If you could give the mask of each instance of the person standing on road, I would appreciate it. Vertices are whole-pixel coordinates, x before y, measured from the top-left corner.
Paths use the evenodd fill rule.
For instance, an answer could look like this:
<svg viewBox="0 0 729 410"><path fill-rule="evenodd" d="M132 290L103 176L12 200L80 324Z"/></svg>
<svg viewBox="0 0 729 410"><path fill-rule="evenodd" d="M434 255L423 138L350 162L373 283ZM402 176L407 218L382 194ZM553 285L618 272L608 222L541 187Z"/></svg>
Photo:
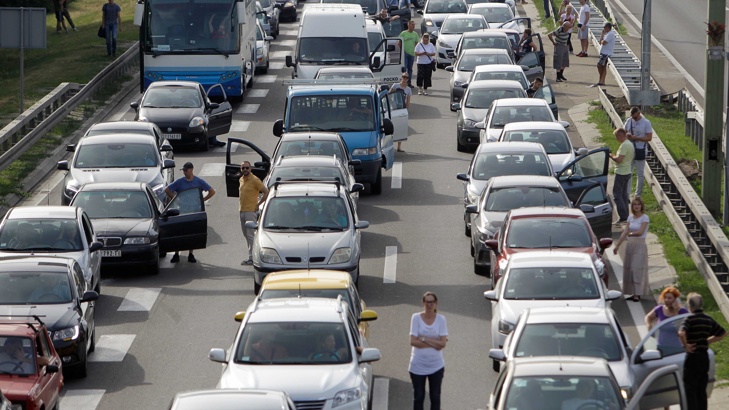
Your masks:
<svg viewBox="0 0 729 410"><path fill-rule="evenodd" d="M556 82L560 82L568 80L563 75L565 68L569 67L569 52L567 44L569 37L569 29L571 28L571 24L566 20L562 25L552 32L548 34L548 37L554 46L553 63L553 67L557 72Z"/></svg>
<svg viewBox="0 0 729 410"><path fill-rule="evenodd" d="M629 299L635 302L639 302L642 296L650 296L651 292L649 284L648 271L648 257L646 241L645 239L647 235L649 222L649 217L645 213L645 205L641 198L634 198L631 203L631 214L627 219L627 223L619 239L613 248L613 253L617 255L621 244L627 240L628 244L623 262L623 295L630 295Z"/></svg>
<svg viewBox="0 0 729 410"><path fill-rule="evenodd" d="M589 57L587 52L588 48L589 31L588 30L591 11L590 6L587 0L579 0L581 7L579 12L578 21L578 39L580 40L581 48L581 52L577 54L577 57Z"/></svg>
<svg viewBox="0 0 729 410"><path fill-rule="evenodd" d="M612 56L615 42L615 31L612 30L612 24L608 22L604 26L599 42L601 44L599 60L598 59L597 66L599 77L598 83L592 85L593 87L598 86L604 86L606 81L607 66L609 58Z"/></svg>
<svg viewBox="0 0 729 410"><path fill-rule="evenodd" d="M418 70L416 83L418 87L418 95L427 95L427 89L431 87L432 83L431 79L434 68L433 64L436 51L434 46L430 41L430 36L427 32L422 35L422 41L417 44L414 49L417 60L417 64Z"/></svg>
<svg viewBox="0 0 729 410"><path fill-rule="evenodd" d="M419 41L419 35L414 31L415 27L415 21L410 20L407 26L407 30L403 31L398 36L403 39L404 59L404 64L408 77L408 87L412 87L412 81L411 83L413 67L416 58L415 51L415 47Z"/></svg>
<svg viewBox="0 0 729 410"><path fill-rule="evenodd" d="M697 293L690 293L687 298L688 309L692 314L682 324L678 334L686 353L683 370L683 379L687 398L688 410L703 410L708 408L707 392L709 364L708 349L710 344L718 342L725 338L727 333L713 318L703 312L703 301L701 295Z"/></svg>
<svg viewBox="0 0 729 410"><path fill-rule="evenodd" d="M110 57L116 55L116 43L117 33L122 31L121 18L121 7L112 0L108 0L108 2L102 6L102 26L105 30L106 36L107 53Z"/></svg>
<svg viewBox="0 0 729 410"><path fill-rule="evenodd" d="M165 189L166 194L171 200L177 194L183 191L196 188L208 193L203 197L203 201L207 201L215 195L216 191L204 180L194 175L194 165L190 162L186 162L181 169L183 172L184 176L174 181ZM189 250L188 258L188 262L193 263L197 262L193 254L193 250ZM170 261L171 263L175 263L179 262L179 252L176 251Z"/></svg>
<svg viewBox="0 0 729 410"><path fill-rule="evenodd" d="M560 15L560 24L564 23L565 21L569 21L572 25L569 31L568 46L570 53L573 53L573 46L571 40L571 35L576 22L576 18L573 7L568 0L563 0L562 4L561 4L559 13Z"/></svg>
<svg viewBox="0 0 729 410"><path fill-rule="evenodd" d="M614 135L620 144L618 151L614 154L610 152L610 158L616 163L613 187L613 198L615 202L619 218L616 225L620 225L627 221L629 211L628 207L630 186L628 184L630 180L630 169L634 156L634 146L627 138L627 131L623 128L619 128L614 131Z"/></svg>
<svg viewBox="0 0 729 410"><path fill-rule="evenodd" d="M644 117L641 112L639 107L633 106L630 112L630 118L626 120L624 127L627 131L628 139L634 144L635 150L635 156L631 168L631 179L628 186L632 188L632 173L635 168L637 178L635 196L639 198L642 194L642 190L644 185L644 170L648 144L652 139L653 131L651 122Z"/></svg>
<svg viewBox="0 0 729 410"><path fill-rule="evenodd" d="M679 299L681 294L674 286L667 286L661 293L659 299L659 304L645 316L644 321L649 331L653 328L654 324L659 324L665 320L675 316L689 313L688 309L682 306ZM676 353L677 349L683 350L678 335L677 330L673 327L661 329L658 334L657 341L658 348L664 356Z"/></svg>
<svg viewBox="0 0 729 410"><path fill-rule="evenodd" d="M411 356L408 370L412 381L414 397L413 410L423 410L425 397L426 381L428 381L429 387L431 410L440 410L441 398L441 387L444 375L444 360L442 351L446 346L448 334L446 319L443 315L437 313L438 297L432 292L426 292L422 298L424 311L413 314L411 319L410 334Z"/></svg>
<svg viewBox="0 0 729 410"><path fill-rule="evenodd" d="M396 83L389 89L389 93L396 92L398 90L402 90L405 99L404 104L405 110L409 109L409 104L412 91L408 85L410 78L407 72L403 72L401 76L401 83ZM397 142L397 152L404 152L401 147L402 139Z"/></svg>
<svg viewBox="0 0 729 410"><path fill-rule="evenodd" d="M242 230L247 242L248 254L248 258L243 261L240 265L249 265L253 263L252 258L252 251L255 229L249 229L245 227L245 223L249 221L256 221L258 208L262 204L266 201L269 191L257 176L253 175L251 171L251 165L249 161L245 161L240 164L241 176L239 180L239 205L240 221Z"/></svg>

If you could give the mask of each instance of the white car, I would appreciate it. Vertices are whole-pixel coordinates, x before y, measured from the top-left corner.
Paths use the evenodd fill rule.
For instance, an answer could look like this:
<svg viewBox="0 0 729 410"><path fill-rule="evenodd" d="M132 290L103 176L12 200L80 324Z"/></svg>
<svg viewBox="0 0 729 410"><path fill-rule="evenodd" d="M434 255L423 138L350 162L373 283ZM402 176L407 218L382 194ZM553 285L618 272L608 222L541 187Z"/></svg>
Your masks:
<svg viewBox="0 0 729 410"><path fill-rule="evenodd" d="M267 73L269 66L269 51L270 43L273 39L273 37L266 34L263 28L259 22L257 22L256 37L256 71L262 73Z"/></svg>
<svg viewBox="0 0 729 410"><path fill-rule="evenodd" d="M469 8L468 14L482 15L492 28L499 28L516 29L523 33L523 28L519 25L519 21L514 19L520 17L506 3L483 3L471 5Z"/></svg>
<svg viewBox="0 0 729 410"><path fill-rule="evenodd" d="M498 141L499 138L505 125L515 122L532 122L536 121L557 122L548 103L544 99L526 98L505 98L493 101L484 120L477 123L473 126L480 130L480 143L493 142ZM568 127L570 123L563 121L558 122L564 127Z"/></svg>
<svg viewBox="0 0 729 410"><path fill-rule="evenodd" d="M439 65L449 65L455 60L448 56L454 50L464 33L476 31L489 28L489 25L482 16L474 15L469 15L453 14L446 17L441 26L437 34L436 47L436 60Z"/></svg>
<svg viewBox="0 0 729 410"><path fill-rule="evenodd" d="M212 348L208 356L212 361L222 363L222 373L217 389L254 388L286 391L299 409L307 408L347 410L361 410L368 409L373 390L373 375L371 363L381 359L381 354L378 349L368 347L366 340L357 328L358 321L374 320L377 316L371 311L363 312L362 317L355 318L345 302L340 299L308 298L285 298L265 300L256 299L247 310L236 314L236 320L242 322L228 353L222 348ZM262 350L272 353L263 355Z"/></svg>
<svg viewBox="0 0 729 410"><path fill-rule="evenodd" d="M574 149L564 126L555 122L546 122L536 121L534 122L520 122L507 124L503 129L499 141L507 142L514 141L519 141L540 143L544 148L547 153L552 164L552 168L556 170L562 170L578 156L584 155L588 152L587 148Z"/></svg>
<svg viewBox="0 0 729 410"><path fill-rule="evenodd" d="M468 7L465 0L427 0L422 10L417 10L417 14L422 15L421 24L421 34L437 31L441 26L445 18L450 14L466 14L468 10Z"/></svg>
<svg viewBox="0 0 729 410"><path fill-rule="evenodd" d="M560 306L587 307L609 307L609 302L622 296L621 292L607 289L596 271L590 256L580 252L548 251L540 252L515 253L509 260L503 279L498 282L494 290L484 292L484 297L492 302L491 334L493 348L502 348L508 334L512 332L519 317L525 309L535 307L556 307Z"/></svg>

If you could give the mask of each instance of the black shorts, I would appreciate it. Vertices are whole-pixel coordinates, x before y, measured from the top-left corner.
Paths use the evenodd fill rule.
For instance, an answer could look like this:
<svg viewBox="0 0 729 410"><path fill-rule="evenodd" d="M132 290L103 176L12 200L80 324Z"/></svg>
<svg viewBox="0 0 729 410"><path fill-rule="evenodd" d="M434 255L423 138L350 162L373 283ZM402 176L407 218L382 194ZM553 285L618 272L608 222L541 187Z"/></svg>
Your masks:
<svg viewBox="0 0 729 410"><path fill-rule="evenodd" d="M601 66L606 66L608 62L609 58L609 56L605 54L600 54L600 56L597 64Z"/></svg>

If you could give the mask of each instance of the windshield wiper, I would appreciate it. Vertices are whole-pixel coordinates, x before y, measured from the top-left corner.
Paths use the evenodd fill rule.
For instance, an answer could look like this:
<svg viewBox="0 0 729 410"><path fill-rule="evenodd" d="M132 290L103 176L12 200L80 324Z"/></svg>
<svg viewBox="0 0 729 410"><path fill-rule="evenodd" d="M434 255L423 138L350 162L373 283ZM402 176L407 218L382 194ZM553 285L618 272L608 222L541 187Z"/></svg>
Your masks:
<svg viewBox="0 0 729 410"><path fill-rule="evenodd" d="M308 225L310 226L302 226L294 228L292 229L301 230L307 230L320 231L324 229L326 229L325 228L318 226Z"/></svg>
<svg viewBox="0 0 729 410"><path fill-rule="evenodd" d="M294 228L287 226L274 225L272 226L267 226L264 228L269 229L294 229Z"/></svg>
<svg viewBox="0 0 729 410"><path fill-rule="evenodd" d="M298 124L290 127L292 130L297 129L304 129L316 131L330 131L330 129L327 129L316 126L314 126L306 124Z"/></svg>
<svg viewBox="0 0 729 410"><path fill-rule="evenodd" d="M192 51L203 51L207 50L208 51L212 51L225 56L226 58L229 57L229 53L223 51L218 48L198 48L200 49L189 50Z"/></svg>

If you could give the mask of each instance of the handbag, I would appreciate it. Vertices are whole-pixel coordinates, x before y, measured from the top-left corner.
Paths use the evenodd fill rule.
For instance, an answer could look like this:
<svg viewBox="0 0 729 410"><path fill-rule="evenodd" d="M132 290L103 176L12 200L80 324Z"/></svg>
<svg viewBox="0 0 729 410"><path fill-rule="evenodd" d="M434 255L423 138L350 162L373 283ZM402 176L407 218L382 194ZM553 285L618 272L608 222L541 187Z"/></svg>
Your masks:
<svg viewBox="0 0 729 410"><path fill-rule="evenodd" d="M430 64L432 68L432 70L434 73L437 69L437 65L435 60L432 60Z"/></svg>
<svg viewBox="0 0 729 410"><path fill-rule="evenodd" d="M106 31L104 26L100 26L97 34L99 38L106 38Z"/></svg>

